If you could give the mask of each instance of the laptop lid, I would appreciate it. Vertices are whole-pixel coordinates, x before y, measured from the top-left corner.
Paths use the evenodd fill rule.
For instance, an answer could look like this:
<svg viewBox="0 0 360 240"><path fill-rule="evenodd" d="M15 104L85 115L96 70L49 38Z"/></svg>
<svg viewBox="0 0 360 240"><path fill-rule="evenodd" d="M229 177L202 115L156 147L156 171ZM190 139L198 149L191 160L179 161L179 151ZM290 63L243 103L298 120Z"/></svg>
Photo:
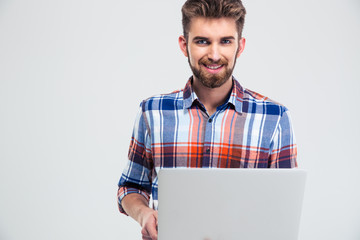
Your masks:
<svg viewBox="0 0 360 240"><path fill-rule="evenodd" d="M182 168L178 169L161 169L158 177L159 183L158 198L159 202L158 213L158 240L164 240L237 240L241 239L248 240L298 240L298 234L306 175L305 170L293 169L197 169Z"/></svg>

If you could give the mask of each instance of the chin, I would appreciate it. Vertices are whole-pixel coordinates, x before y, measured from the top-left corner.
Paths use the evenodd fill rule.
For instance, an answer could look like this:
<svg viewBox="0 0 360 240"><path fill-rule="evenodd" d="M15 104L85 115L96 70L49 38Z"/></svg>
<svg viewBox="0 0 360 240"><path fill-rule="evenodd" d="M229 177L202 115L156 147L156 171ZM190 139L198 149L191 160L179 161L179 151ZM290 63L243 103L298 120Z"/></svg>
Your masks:
<svg viewBox="0 0 360 240"><path fill-rule="evenodd" d="M218 88L222 86L227 80L226 78L218 78L212 79L202 78L198 78L201 83L206 87L211 88Z"/></svg>

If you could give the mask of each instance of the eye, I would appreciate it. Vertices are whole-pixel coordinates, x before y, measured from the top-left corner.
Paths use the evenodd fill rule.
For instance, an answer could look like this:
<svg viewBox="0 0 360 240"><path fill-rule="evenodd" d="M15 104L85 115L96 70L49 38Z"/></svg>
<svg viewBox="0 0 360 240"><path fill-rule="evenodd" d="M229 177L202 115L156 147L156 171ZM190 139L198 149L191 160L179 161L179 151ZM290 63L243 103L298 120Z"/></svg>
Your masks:
<svg viewBox="0 0 360 240"><path fill-rule="evenodd" d="M208 44L208 41L203 39L196 41L196 44L203 45Z"/></svg>
<svg viewBox="0 0 360 240"><path fill-rule="evenodd" d="M222 44L230 44L231 42L232 41L228 39L224 39L223 41L222 39Z"/></svg>

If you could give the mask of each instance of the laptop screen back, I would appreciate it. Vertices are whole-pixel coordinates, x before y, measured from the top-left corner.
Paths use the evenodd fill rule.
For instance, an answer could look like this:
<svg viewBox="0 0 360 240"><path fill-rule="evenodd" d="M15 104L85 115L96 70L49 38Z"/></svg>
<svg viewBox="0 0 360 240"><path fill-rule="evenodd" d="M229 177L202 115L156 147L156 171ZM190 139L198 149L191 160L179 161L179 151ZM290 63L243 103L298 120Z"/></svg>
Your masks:
<svg viewBox="0 0 360 240"><path fill-rule="evenodd" d="M305 170L293 169L193 169L184 168L180 169L162 169L159 173L159 187L158 232L159 240L236 240L240 239L251 240L293 240L298 239L298 234L306 175Z"/></svg>

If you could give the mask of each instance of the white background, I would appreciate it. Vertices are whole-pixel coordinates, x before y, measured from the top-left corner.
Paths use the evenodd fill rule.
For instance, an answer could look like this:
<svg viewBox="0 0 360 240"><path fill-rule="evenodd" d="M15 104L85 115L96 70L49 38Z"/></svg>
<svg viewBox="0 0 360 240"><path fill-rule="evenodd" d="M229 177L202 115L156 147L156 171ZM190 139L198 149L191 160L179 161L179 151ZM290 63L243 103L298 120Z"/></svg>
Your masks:
<svg viewBox="0 0 360 240"><path fill-rule="evenodd" d="M117 183L126 161L133 123L140 101L152 95L169 92L183 87L191 74L187 61L178 48L177 39L182 32L180 8L185 1L63 0L0 0L0 240L42 239L140 239L140 228L134 220L118 213L116 201ZM244 35L247 39L245 51L238 61L234 74L243 85L286 105L291 111L299 149L298 166L309 171L300 232L300 240L351 240L360 239L360 152L359 103L360 83L360 0L299 0L244 0L247 13Z"/></svg>

